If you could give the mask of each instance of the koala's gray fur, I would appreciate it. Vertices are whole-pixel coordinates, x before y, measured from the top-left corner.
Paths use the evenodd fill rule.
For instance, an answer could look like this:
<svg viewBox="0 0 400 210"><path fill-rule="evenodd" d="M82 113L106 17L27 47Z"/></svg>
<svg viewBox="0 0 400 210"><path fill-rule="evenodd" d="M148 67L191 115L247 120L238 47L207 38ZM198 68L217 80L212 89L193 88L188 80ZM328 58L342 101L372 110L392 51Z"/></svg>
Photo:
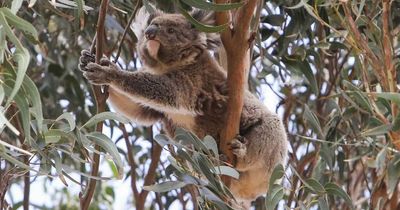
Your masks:
<svg viewBox="0 0 400 210"><path fill-rule="evenodd" d="M113 63L103 58L100 65L93 63L93 56L87 51L83 51L80 61L80 68L91 83L99 85L109 85L109 100L114 108L139 123L149 125L162 121L168 134L173 137L175 128L179 126L191 131L201 138L207 135L211 135L218 140L220 131L225 125L224 121L227 103L226 74L211 55L208 50L219 42L215 34L207 34L196 30L181 14L165 14L159 11L152 15L146 14L142 8L133 27L139 40L137 49L144 68L134 72L122 71ZM231 190L238 200L253 200L267 191L269 177L275 165L285 161L287 154L287 139L285 130L279 118L271 112L254 96L250 92L246 91L240 123L240 138L234 139L230 145L233 152L237 158L237 164L236 168L240 173L240 179L232 181ZM210 23L211 16L196 10L192 15L203 23ZM154 34L149 33L145 35L145 28L152 26ZM155 46L156 55L150 54L149 46ZM145 38L150 34L152 39Z"/></svg>

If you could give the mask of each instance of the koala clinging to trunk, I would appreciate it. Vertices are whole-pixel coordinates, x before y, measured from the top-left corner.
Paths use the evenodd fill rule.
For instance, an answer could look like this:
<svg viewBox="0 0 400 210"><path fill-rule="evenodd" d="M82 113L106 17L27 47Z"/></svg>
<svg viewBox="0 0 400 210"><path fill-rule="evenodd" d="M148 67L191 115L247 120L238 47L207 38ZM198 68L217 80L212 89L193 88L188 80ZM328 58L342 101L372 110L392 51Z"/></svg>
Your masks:
<svg viewBox="0 0 400 210"><path fill-rule="evenodd" d="M201 138L207 135L211 135L218 141L220 133L224 126L227 103L226 73L210 53L209 50L218 45L219 41L217 34L208 34L199 31L183 16L179 14L165 14L160 11L150 15L142 8L139 12L133 27L138 38L137 50L143 66L140 70L133 72L122 71L112 62L107 59L102 59L100 64L94 63L94 56L84 50L80 59L80 68L87 79L95 85L109 85L109 101L115 109L141 124L146 125L151 125L157 122L162 122L169 136L173 137L176 128L181 127L189 130ZM285 130L279 118L271 112L254 96L250 92L246 91L240 123L240 138L232 140L230 146L237 159L236 169L240 172L240 178L231 182L231 191L238 200L250 201L267 192L269 178L273 169L276 165L285 161L287 154L287 139ZM201 23L212 24L214 16L195 9L191 15Z"/></svg>

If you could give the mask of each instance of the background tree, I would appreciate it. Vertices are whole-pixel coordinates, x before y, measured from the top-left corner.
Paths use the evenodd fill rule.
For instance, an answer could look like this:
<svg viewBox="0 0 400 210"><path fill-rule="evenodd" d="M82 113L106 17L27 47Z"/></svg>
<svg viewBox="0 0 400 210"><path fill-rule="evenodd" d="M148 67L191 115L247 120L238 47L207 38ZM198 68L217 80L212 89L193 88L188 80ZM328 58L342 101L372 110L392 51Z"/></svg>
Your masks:
<svg viewBox="0 0 400 210"><path fill-rule="evenodd" d="M216 173L224 173L235 177L235 172L226 167L219 171L214 170L215 143L211 138L201 141L183 130L179 142L171 142L162 135L152 138L161 131L159 127L145 128L130 124L121 116L107 112L96 115L93 93L77 68L80 50L91 48L99 15L99 1L66 0L50 1L0 1L0 209L8 207L67 209L85 207L79 199L79 194L70 190L75 187L81 187L81 197L85 196L89 177L99 180L89 207L97 209L110 209L120 193L110 179L124 178L118 182L131 183L130 205L140 209L165 209L178 204L190 209L198 205L203 208L228 208L229 196ZM284 176L283 185L272 183L266 197L253 202L257 209L272 209L276 207L335 209L399 209L400 145L400 126L398 82L397 72L400 68L400 2L387 0L333 1L274 0L265 2L258 1L249 26L252 32L245 40L254 37L248 56L249 64L248 88L270 105L277 97L276 110L281 115L287 128L291 147L287 166L276 168L272 181ZM121 38L135 9L142 4L149 6L147 1L110 0L105 18L105 32L99 36L104 45L103 53L115 59L119 46L122 50L117 63L124 69L133 70L140 66L135 49L136 38L129 29L123 43ZM156 7L169 12L184 12L193 6L213 10L221 10L221 6L210 5L202 1L161 1L152 1ZM54 198L50 204L30 199L31 185L40 182L53 193ZM102 156L99 174L92 176L93 153ZM95 131L95 124L105 119L104 134ZM24 190L23 199L9 189L20 185ZM228 11L237 14L241 3L228 5ZM196 26L202 30L220 30L221 27ZM224 42L229 60L229 50L234 43ZM54 187L59 179L65 187ZM156 192L141 190L143 185L151 185L145 189ZM203 174L203 182L194 174ZM225 55L219 52L222 61Z"/></svg>

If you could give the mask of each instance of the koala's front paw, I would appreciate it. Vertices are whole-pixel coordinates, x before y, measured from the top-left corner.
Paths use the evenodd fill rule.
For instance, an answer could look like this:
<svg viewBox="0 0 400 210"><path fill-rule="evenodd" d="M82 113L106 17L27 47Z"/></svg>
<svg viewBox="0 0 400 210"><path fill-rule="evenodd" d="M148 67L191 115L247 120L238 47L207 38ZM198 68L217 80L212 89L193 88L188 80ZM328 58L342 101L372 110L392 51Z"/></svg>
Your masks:
<svg viewBox="0 0 400 210"><path fill-rule="evenodd" d="M102 58L100 62L100 65L92 62L88 63L84 69L83 72L84 77L89 80L90 83L98 85L107 85L109 84L115 79L119 72L117 67L116 64L110 61L106 58Z"/></svg>
<svg viewBox="0 0 400 210"><path fill-rule="evenodd" d="M95 62L95 55L93 54L88 50L82 50L81 53L81 55L79 59L79 69L82 71L87 71L86 66L89 64L87 63Z"/></svg>
<svg viewBox="0 0 400 210"><path fill-rule="evenodd" d="M246 138L242 136L238 135L229 143L230 149L231 149L233 154L238 158L242 158L246 155L247 151L247 145L248 143Z"/></svg>

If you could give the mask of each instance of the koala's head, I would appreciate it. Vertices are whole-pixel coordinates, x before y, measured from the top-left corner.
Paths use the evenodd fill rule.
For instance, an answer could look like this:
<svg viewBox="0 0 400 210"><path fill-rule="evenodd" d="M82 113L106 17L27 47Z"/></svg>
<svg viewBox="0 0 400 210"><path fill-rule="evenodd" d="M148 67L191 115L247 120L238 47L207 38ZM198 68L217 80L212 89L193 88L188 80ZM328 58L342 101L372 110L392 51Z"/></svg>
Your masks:
<svg viewBox="0 0 400 210"><path fill-rule="evenodd" d="M217 47L220 42L217 34L204 33L195 28L182 14L166 14L158 10L151 14L146 13L143 6L139 12L134 24L131 26L138 38L138 48L137 50L144 65L155 69L176 66L186 65L194 62L199 55L205 51ZM190 13L196 20L204 24L210 25L214 25L214 14L205 12L200 10L195 10Z"/></svg>

